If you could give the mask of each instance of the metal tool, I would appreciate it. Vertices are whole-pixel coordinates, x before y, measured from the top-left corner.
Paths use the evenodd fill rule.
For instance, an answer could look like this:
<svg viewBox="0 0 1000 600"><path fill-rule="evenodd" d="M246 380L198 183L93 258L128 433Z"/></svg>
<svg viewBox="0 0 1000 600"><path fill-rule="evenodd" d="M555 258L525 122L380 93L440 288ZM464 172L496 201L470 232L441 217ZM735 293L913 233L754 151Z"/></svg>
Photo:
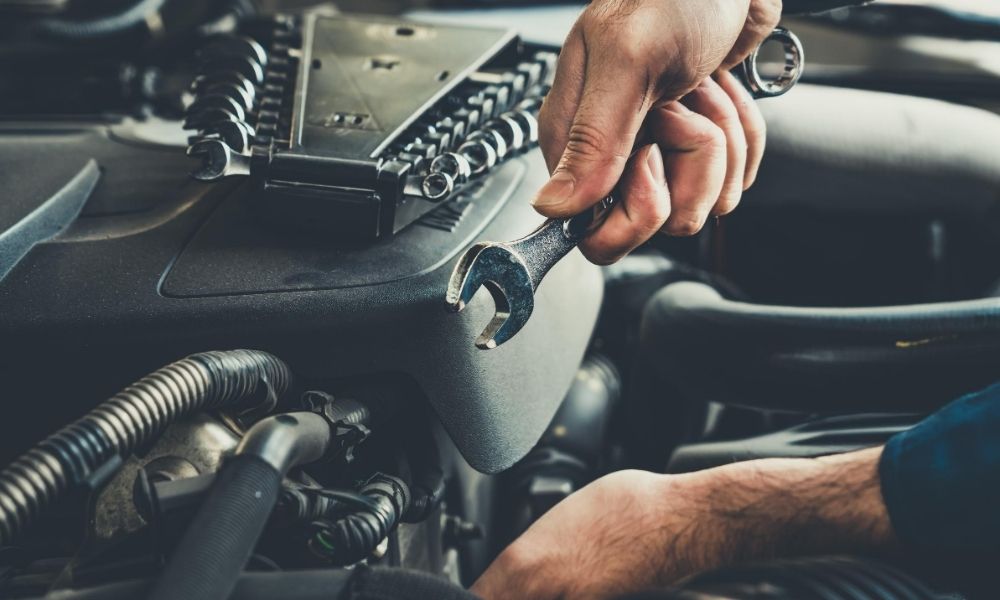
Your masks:
<svg viewBox="0 0 1000 600"><path fill-rule="evenodd" d="M507 243L482 242L470 248L456 266L449 284L446 301L449 307L457 312L462 310L483 285L491 292L496 306L496 314L475 342L478 348L492 349L510 339L524 326L533 311L535 291L548 271L583 239L604 222L615 200L610 196L591 209L573 217L561 220L550 219L526 237Z"/></svg>
<svg viewBox="0 0 1000 600"><path fill-rule="evenodd" d="M799 80L802 74L804 63L804 50L801 42L796 35L787 29L778 27L741 63L741 75L746 86L756 98L777 97L789 91ZM784 53L784 60L781 73L773 79L768 80L761 76L758 66L758 57L760 51L767 43L776 42L782 46Z"/></svg>
<svg viewBox="0 0 1000 600"><path fill-rule="evenodd" d="M548 271L592 232L603 224L616 201L610 195L584 213L565 219L551 219L523 238L509 242L480 242L471 247L456 265L449 282L446 298L447 307L454 312L461 312L482 286L488 289L495 303L495 315L475 342L480 349L493 349L507 341L519 332L527 322L533 310L535 292ZM792 88L801 76L804 54L801 43L795 35L786 29L778 28L762 44L777 42L784 48L785 58L781 74L773 80L763 79L758 68L759 47L742 63L740 75L755 98L780 96Z"/></svg>

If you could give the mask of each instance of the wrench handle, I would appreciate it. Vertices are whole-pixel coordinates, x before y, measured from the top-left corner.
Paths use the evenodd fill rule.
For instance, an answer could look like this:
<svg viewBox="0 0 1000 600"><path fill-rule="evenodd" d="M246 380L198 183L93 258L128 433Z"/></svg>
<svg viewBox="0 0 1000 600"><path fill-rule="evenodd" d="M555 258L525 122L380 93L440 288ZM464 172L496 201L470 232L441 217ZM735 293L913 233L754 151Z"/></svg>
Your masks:
<svg viewBox="0 0 1000 600"><path fill-rule="evenodd" d="M535 290L547 272L560 260L577 246L581 241L605 222L616 201L612 196L608 197L580 214L564 219L548 219L535 230L525 237L507 244L508 249L520 258L526 268Z"/></svg>
<svg viewBox="0 0 1000 600"><path fill-rule="evenodd" d="M576 244L598 228L605 222L616 201L614 197L609 195L591 208L577 215L562 220L562 227L563 233L568 240Z"/></svg>

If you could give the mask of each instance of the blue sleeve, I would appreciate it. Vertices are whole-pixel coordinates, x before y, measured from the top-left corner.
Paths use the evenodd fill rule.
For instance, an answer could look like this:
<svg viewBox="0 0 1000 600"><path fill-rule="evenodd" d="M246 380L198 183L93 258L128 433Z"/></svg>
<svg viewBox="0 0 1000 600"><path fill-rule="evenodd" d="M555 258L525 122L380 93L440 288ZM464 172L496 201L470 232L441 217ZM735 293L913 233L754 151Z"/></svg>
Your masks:
<svg viewBox="0 0 1000 600"><path fill-rule="evenodd" d="M913 549L925 551L972 551L1000 549L1000 382L986 389L958 399L911 429L895 436L885 446L879 467L882 491L895 532L900 541Z"/></svg>

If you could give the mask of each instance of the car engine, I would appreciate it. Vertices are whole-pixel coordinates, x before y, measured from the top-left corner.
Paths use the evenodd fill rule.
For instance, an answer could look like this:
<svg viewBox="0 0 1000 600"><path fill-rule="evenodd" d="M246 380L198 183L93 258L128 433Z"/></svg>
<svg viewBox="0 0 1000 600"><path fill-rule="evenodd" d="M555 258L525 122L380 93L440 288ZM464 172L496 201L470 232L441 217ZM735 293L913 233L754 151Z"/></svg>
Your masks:
<svg viewBox="0 0 1000 600"><path fill-rule="evenodd" d="M950 43L987 44L995 56L1000 22L907 2L844 7L849 1L786 0L784 25L801 36L807 60L800 84L788 95L760 101L770 132L761 175L739 209L690 238L658 238L615 265L599 268L574 251L547 273L523 329L507 342L485 351L474 343L486 322L512 309L483 289L457 315L446 308L445 289L464 252L478 241L517 239L543 221L527 200L550 176L538 149L537 113L556 70L560 42L579 7L504 3L342 3L164 0L0 0L0 324L0 377L6 409L0 425L0 598L460 598L497 553L558 502L603 474L630 467L679 474L755 457L820 456L878 444L949 400L998 379L1000 333L1000 65L975 63ZM945 570L937 576L854 557L825 557L702 575L684 584L676 598L937 598L928 590L967 591L969 582ZM519 33L517 20L552 19L552 38ZM764 48L761 65L781 72ZM750 595L765 584L775 595Z"/></svg>

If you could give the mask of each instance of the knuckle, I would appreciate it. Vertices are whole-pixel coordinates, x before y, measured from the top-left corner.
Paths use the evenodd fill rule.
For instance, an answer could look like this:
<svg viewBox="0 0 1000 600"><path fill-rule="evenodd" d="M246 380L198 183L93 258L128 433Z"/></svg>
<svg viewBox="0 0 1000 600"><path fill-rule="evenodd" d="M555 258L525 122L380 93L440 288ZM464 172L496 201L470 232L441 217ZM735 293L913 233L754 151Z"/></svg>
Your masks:
<svg viewBox="0 0 1000 600"><path fill-rule="evenodd" d="M640 65L649 61L649 49L641 47L637 44L625 44L617 47L617 52L619 60L624 64L629 65Z"/></svg>
<svg viewBox="0 0 1000 600"><path fill-rule="evenodd" d="M566 161L581 160L589 163L607 161L623 161L626 157L616 148L610 142L608 134L599 128L586 123L574 123L568 132L566 150Z"/></svg>
<svg viewBox="0 0 1000 600"><path fill-rule="evenodd" d="M734 211L738 206L741 200L742 195L737 191L720 198L720 199L713 211L713 215L718 216L726 215ZM737 190L740 188L737 185Z"/></svg>
<svg viewBox="0 0 1000 600"><path fill-rule="evenodd" d="M725 147L726 143L726 137L722 128L707 119L699 120L700 124L692 133L690 140L691 144L698 147Z"/></svg>
<svg viewBox="0 0 1000 600"><path fill-rule="evenodd" d="M624 254L611 254L609 255L596 255L592 258L588 257L589 260L594 264L598 266L609 266L619 261Z"/></svg>
<svg viewBox="0 0 1000 600"><path fill-rule="evenodd" d="M650 217L642 232L643 241L649 237L663 226L669 218L671 212L669 202L657 202L651 210Z"/></svg>
<svg viewBox="0 0 1000 600"><path fill-rule="evenodd" d="M673 61L673 63L656 77L654 85L654 93L661 98L678 98L689 92L699 84L707 75L704 67L700 68L695 62L684 60Z"/></svg>
<svg viewBox="0 0 1000 600"><path fill-rule="evenodd" d="M585 13L594 24L600 26L625 26L634 18L643 4L643 0L604 0L602 1L592 2Z"/></svg>
<svg viewBox="0 0 1000 600"><path fill-rule="evenodd" d="M705 220L695 214L691 214L673 219L667 223L666 228L667 233L674 236L687 237L697 234L702 228Z"/></svg>
<svg viewBox="0 0 1000 600"><path fill-rule="evenodd" d="M663 227L671 215L671 208L669 198L665 194L661 194L661 196L652 200L644 210L643 218L634 223L635 230L634 234L636 238L636 243L641 243L645 241Z"/></svg>
<svg viewBox="0 0 1000 600"><path fill-rule="evenodd" d="M777 25L781 18L782 4L782 0L755 0L751 5L748 17L748 25L752 28L754 32L766 36Z"/></svg>
<svg viewBox="0 0 1000 600"><path fill-rule="evenodd" d="M625 251L601 246L595 247L591 245L581 246L581 251L590 263L600 266L607 266L615 263L624 255Z"/></svg>

